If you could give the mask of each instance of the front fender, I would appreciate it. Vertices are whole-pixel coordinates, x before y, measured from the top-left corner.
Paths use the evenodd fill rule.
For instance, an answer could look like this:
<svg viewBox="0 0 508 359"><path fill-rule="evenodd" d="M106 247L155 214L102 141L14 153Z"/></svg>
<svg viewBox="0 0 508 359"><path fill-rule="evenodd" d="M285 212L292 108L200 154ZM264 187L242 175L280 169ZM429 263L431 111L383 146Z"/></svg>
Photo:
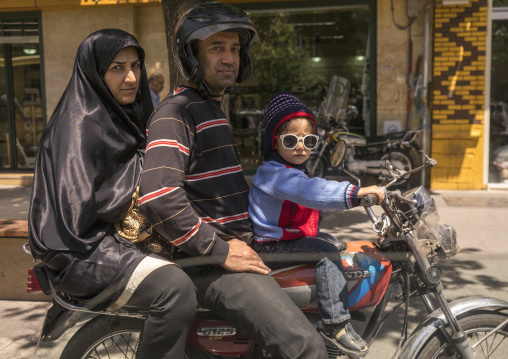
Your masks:
<svg viewBox="0 0 508 359"><path fill-rule="evenodd" d="M417 355L430 338L433 336L436 331L440 330L437 325L438 321L446 321L445 317L440 308L432 313L413 331L401 350L398 358L411 359L415 359ZM449 303L450 311L456 316L460 316L468 312L481 309L501 309L508 310L508 302L495 298L480 296L473 296L457 300Z"/></svg>

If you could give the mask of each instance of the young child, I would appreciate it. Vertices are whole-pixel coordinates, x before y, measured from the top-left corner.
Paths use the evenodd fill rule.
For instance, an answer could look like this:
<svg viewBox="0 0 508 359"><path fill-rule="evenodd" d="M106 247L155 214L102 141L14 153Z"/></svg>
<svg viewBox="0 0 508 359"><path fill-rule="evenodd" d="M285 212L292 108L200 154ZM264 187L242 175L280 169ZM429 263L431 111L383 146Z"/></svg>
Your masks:
<svg viewBox="0 0 508 359"><path fill-rule="evenodd" d="M312 112L293 95L287 92L281 92L273 97L267 108L265 117L266 127L266 151L263 164L259 167L252 180L252 187L249 194L249 215L252 220L254 234L252 246L258 253L328 253L316 263L316 285L319 307L325 330L321 333L326 344L338 347L343 353L353 355L365 355L368 351L367 344L354 330L349 322L350 316L347 306L347 287L339 252L347 247L331 235L319 232L319 226L322 210L349 209L359 205L359 198L371 193L378 195L380 203L384 198L385 194L383 190L375 186L361 188L350 183L307 177L307 170L303 164L309 157L312 149L317 146L319 138L316 134L316 122ZM271 268L292 265L286 261L267 263Z"/></svg>

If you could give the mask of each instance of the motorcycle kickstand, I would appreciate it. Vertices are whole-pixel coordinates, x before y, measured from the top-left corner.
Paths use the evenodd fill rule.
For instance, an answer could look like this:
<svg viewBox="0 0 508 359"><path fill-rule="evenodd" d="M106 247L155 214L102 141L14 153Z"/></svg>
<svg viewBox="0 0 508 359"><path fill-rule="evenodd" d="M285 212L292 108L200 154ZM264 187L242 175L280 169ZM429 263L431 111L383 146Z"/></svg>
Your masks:
<svg viewBox="0 0 508 359"><path fill-rule="evenodd" d="M142 338L143 334L143 330L142 332L140 332L138 340L138 344L135 355L135 359L145 359L142 350L143 342Z"/></svg>

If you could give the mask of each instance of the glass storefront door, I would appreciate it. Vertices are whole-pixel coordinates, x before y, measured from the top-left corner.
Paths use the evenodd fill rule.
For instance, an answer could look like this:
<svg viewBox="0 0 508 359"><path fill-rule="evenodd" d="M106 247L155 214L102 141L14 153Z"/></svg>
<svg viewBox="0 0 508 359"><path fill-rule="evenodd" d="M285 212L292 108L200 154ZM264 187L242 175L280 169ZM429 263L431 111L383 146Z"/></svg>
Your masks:
<svg viewBox="0 0 508 359"><path fill-rule="evenodd" d="M490 117L488 175L488 182L490 187L504 186L508 187L508 68L506 64L508 61L508 8L494 8L492 16L491 61L490 86Z"/></svg>
<svg viewBox="0 0 508 359"><path fill-rule="evenodd" d="M39 39L39 20L35 18L16 18L0 19L0 167L0 171L27 170L33 169L37 147L44 127L43 108L41 97L42 80L41 67L41 59Z"/></svg>
<svg viewBox="0 0 508 359"><path fill-rule="evenodd" d="M9 118L9 108L7 105L7 92L6 73L5 66L0 66L0 168L11 168L11 132L11 128ZM4 46L0 46L0 64L5 64L6 55Z"/></svg>

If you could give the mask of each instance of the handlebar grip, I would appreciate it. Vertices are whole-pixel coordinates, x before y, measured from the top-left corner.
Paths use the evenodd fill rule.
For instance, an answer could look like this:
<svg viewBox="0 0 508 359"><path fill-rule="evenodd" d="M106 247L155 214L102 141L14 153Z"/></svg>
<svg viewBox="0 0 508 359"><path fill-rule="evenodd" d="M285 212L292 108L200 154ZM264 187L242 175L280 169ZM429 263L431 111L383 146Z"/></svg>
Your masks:
<svg viewBox="0 0 508 359"><path fill-rule="evenodd" d="M368 194L361 198L361 205L364 207L370 207L376 204L377 204L379 199L377 195L373 194Z"/></svg>

